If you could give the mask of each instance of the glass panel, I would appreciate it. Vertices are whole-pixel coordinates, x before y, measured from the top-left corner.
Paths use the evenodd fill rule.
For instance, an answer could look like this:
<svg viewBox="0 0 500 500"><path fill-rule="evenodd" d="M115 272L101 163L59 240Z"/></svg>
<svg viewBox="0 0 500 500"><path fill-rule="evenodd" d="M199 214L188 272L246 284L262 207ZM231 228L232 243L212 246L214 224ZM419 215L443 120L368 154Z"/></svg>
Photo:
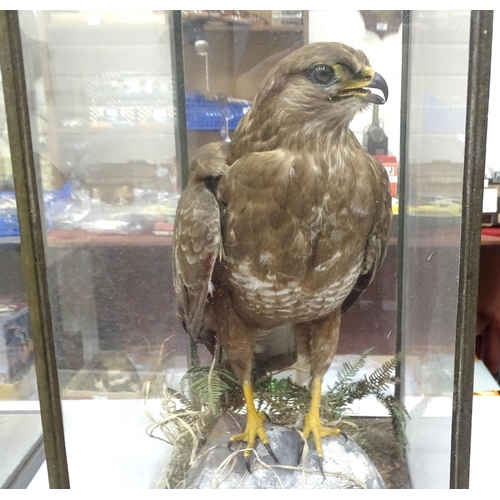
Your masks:
<svg viewBox="0 0 500 500"><path fill-rule="evenodd" d="M36 157L45 195L46 238L51 296L71 485L85 488L90 477L95 487L153 487L159 484L167 453L163 442L145 437L145 428L163 415L159 392L167 383L176 389L189 363L187 337L177 321L173 304L171 241L174 214L180 191L179 152L176 148L173 77L185 79L189 159L203 143L231 139L237 121L246 113L265 74L280 59L305 43L335 39L366 51L374 68L388 80L391 96L386 106L359 115L350 127L368 150L386 164L396 188L398 162L401 56L401 10L388 19L356 11L259 11L243 16L230 11L217 15L195 10L183 13L184 76L172 74L171 11L138 11L26 11L20 12ZM403 399L413 412L409 428L413 486L445 487L448 482L456 301L469 12L416 12L412 43L409 156L407 195L410 208L405 235L404 348L406 352ZM372 347L368 372L395 354L396 237L393 231L387 259L368 291L344 317L338 354L325 380L325 389L333 384L342 364ZM373 397L352 411L365 415L387 415ZM202 351L202 361L212 359Z"/></svg>
<svg viewBox="0 0 500 500"><path fill-rule="evenodd" d="M470 11L414 11L411 24L408 113L409 140L407 144L408 158L406 192L407 211L405 216L402 324L403 348L405 355L403 398L410 411L411 419L408 424L408 437L410 444L408 459L413 488L449 488L454 367L456 312L457 304L462 190L470 21Z"/></svg>
<svg viewBox="0 0 500 500"><path fill-rule="evenodd" d="M152 422L151 415L161 409L157 391L166 376L175 387L187 364L187 336L182 332L173 307L171 267L171 238L173 221L178 195L169 17L164 11L20 11L34 147L45 195L50 194L50 202L45 204L46 226L46 248L66 442L71 487L86 487L90 477L94 487L154 487L165 464L165 443L147 437L145 431Z"/></svg>
<svg viewBox="0 0 500 500"><path fill-rule="evenodd" d="M6 110L4 98L1 73L0 74L0 451L0 488L24 488L30 481L43 459L42 433L32 344L28 311L22 270L20 240L6 119Z"/></svg>
<svg viewBox="0 0 500 500"><path fill-rule="evenodd" d="M149 389L166 381L176 389L188 365L187 338L174 313L171 269L171 239L173 216L179 195L179 155L175 148L175 125L173 107L170 13L151 11L24 11L20 13L32 116L33 140L44 191L53 197L44 209L47 221L46 238L52 304L71 487L86 487L90 476L95 487L155 487L165 464L165 443L144 438L150 414L161 415L161 402ZM387 166L396 195L399 140L399 95L401 66L401 11L394 11L384 33L364 33L370 22L357 11L266 11L213 13L185 11L183 17L183 58L185 79L188 153L190 160L201 145L214 141L230 140L238 120L247 112L263 78L277 61L309 41L340 41L366 51L374 67L388 80L391 96L386 107L367 111L356 118L351 127L360 141ZM396 236L391 238L388 258L369 289L344 318L338 354L325 380L324 390L333 385L342 366L372 347L370 360L357 377L370 373L395 354L396 334L395 288ZM352 410L363 415L386 415L373 396ZM383 132L382 139L374 142L368 131L370 125ZM206 350L200 349L202 363L211 359Z"/></svg>

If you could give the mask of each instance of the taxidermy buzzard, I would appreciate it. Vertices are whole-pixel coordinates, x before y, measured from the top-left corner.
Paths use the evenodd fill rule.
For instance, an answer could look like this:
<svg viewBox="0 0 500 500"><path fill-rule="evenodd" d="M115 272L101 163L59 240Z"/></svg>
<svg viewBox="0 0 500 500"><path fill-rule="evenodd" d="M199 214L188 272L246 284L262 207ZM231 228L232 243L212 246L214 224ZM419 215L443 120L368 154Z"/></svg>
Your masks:
<svg viewBox="0 0 500 500"><path fill-rule="evenodd" d="M348 127L354 115L371 104L383 104L389 95L386 81L370 67L365 53L339 43L315 43L303 47L281 60L264 79L253 104L236 129L231 143L213 143L203 146L192 161L188 184L179 201L175 222L173 252L173 275L178 313L184 328L194 339L205 342L212 351L217 340L243 387L247 410L247 429L230 440L247 442L245 457L248 468L250 450L258 437L273 457L263 425L264 416L256 411L251 384L251 373L255 350L261 338L280 325L293 325L298 363L307 361L310 367L312 401L302 430L307 438L312 434L322 468L322 437L339 434L340 430L323 427L319 414L322 380L332 361L338 342L341 314L353 304L372 280L385 255L392 211L389 179L384 167L364 150ZM383 96L370 92L370 88L380 89Z"/></svg>

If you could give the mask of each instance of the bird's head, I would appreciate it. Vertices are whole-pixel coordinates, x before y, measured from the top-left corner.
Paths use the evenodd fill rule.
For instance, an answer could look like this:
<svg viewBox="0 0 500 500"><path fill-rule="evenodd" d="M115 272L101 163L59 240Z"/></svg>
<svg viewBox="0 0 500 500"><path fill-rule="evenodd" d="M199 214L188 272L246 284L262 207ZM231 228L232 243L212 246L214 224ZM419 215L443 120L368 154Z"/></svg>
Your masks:
<svg viewBox="0 0 500 500"><path fill-rule="evenodd" d="M309 44L295 51L277 63L264 79L249 112L243 117L234 133L231 159L233 160L248 151L262 151L285 145L298 147L314 138L325 138L329 134L348 129L354 115L371 104L384 104L388 97L388 86L383 77L370 67L367 57L363 52L340 43L327 42Z"/></svg>
<svg viewBox="0 0 500 500"><path fill-rule="evenodd" d="M318 117L338 116L348 123L357 112L365 108L370 104L384 104L388 97L388 87L384 78L372 69L365 54L344 44L333 43L315 43L304 46L283 59L271 70L264 80L255 101L256 107L271 106L285 118L297 113L300 120ZM373 92L378 89L379 93Z"/></svg>

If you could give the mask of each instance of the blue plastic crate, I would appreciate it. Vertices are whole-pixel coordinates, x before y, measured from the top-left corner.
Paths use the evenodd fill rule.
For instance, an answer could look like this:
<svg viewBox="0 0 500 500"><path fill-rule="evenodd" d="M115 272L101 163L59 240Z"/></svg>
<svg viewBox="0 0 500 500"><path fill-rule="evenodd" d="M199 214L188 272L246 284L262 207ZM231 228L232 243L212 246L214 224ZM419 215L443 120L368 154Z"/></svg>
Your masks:
<svg viewBox="0 0 500 500"><path fill-rule="evenodd" d="M5 214L0 213L0 237L7 236L19 236L19 225L17 213L3 213Z"/></svg>
<svg viewBox="0 0 500 500"><path fill-rule="evenodd" d="M186 112L187 126L188 130L221 130L227 117L229 130L234 130L243 116L250 108L250 104L221 101L207 100L203 95L199 94L190 95L186 94Z"/></svg>
<svg viewBox="0 0 500 500"><path fill-rule="evenodd" d="M52 220L53 216L62 210L67 204L71 197L71 186L68 181L61 190L45 191L43 195L44 197L45 214L47 227L50 228L52 224ZM20 234L17 210L12 209L0 210L0 237L17 236ZM0 201L5 200L10 200L15 201L15 192L0 192Z"/></svg>

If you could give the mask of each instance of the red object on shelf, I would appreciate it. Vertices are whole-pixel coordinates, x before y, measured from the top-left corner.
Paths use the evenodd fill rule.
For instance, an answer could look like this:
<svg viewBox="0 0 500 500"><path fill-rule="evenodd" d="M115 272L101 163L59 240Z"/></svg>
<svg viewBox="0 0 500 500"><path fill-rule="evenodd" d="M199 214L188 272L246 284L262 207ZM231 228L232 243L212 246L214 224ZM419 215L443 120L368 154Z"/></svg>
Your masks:
<svg viewBox="0 0 500 500"><path fill-rule="evenodd" d="M383 164L386 169L389 176L390 183L391 187L391 196L397 196L398 174L398 167L399 165L395 156L391 155L378 155L374 157L376 158Z"/></svg>
<svg viewBox="0 0 500 500"><path fill-rule="evenodd" d="M500 237L500 227L484 227L486 228L482 228L482 235L487 235L491 236Z"/></svg>
<svg viewBox="0 0 500 500"><path fill-rule="evenodd" d="M174 225L172 223L168 223L159 221L154 223L153 234L157 235L166 236L173 236Z"/></svg>

